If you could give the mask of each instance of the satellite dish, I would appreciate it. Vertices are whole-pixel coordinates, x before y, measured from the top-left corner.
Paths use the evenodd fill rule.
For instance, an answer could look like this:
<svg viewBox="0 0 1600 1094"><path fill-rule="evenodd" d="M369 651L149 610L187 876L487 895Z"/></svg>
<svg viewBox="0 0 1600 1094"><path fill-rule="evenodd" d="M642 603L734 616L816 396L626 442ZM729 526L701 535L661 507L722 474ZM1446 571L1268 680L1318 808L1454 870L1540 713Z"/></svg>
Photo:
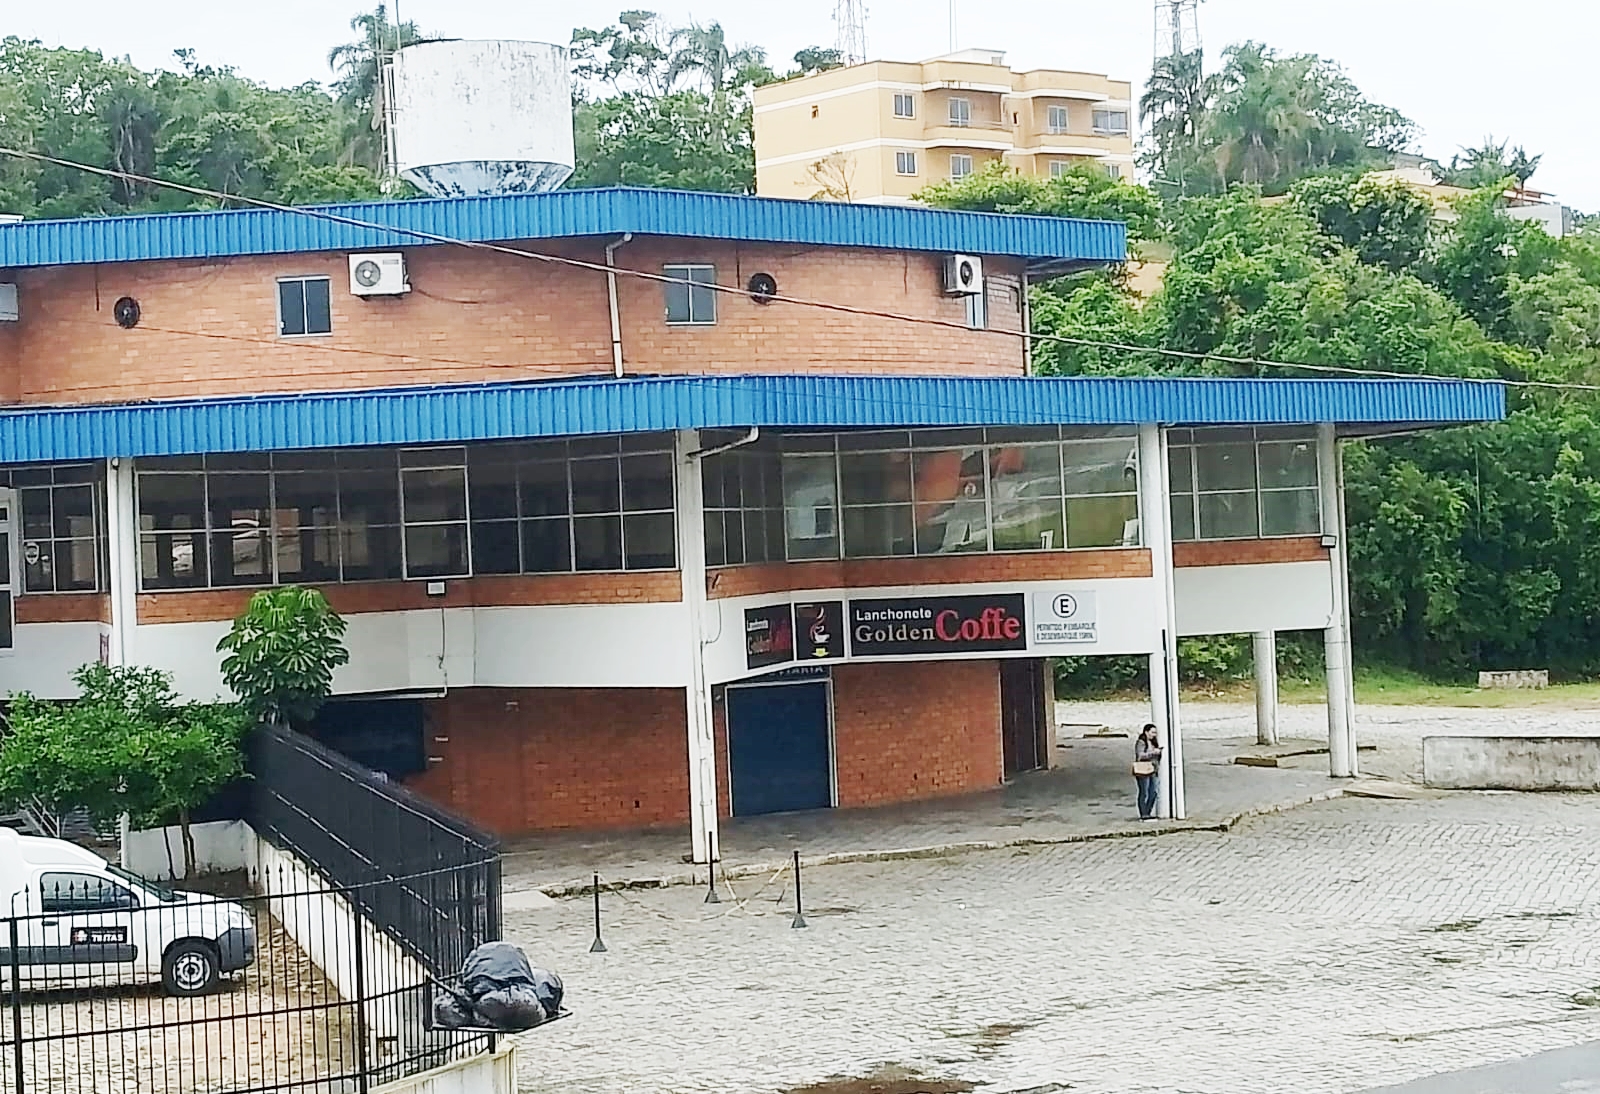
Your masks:
<svg viewBox="0 0 1600 1094"><path fill-rule="evenodd" d="M363 260L354 267L353 275L357 283L362 287L369 288L376 286L382 278L382 271L377 262L369 260Z"/></svg>
<svg viewBox="0 0 1600 1094"><path fill-rule="evenodd" d="M119 326L125 329L131 329L139 323L141 316L141 309L139 304L134 298L124 296L115 301L112 310L113 318Z"/></svg>

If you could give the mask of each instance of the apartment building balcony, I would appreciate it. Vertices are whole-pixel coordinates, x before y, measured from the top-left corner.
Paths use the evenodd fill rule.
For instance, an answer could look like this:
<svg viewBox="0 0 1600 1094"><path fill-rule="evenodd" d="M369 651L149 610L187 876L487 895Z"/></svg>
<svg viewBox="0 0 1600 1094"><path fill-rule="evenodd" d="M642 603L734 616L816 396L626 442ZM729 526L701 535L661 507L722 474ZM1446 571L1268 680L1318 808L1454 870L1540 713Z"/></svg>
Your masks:
<svg viewBox="0 0 1600 1094"><path fill-rule="evenodd" d="M1008 122L975 119L968 124L954 124L948 121L926 125L923 135L925 146L929 148L971 148L987 150L1004 151L1013 148L1015 144L1015 127Z"/></svg>
<svg viewBox="0 0 1600 1094"><path fill-rule="evenodd" d="M1132 154L1131 133L1077 132L1047 129L1033 132L1017 132L1014 146L1019 153L1065 155L1095 157Z"/></svg>

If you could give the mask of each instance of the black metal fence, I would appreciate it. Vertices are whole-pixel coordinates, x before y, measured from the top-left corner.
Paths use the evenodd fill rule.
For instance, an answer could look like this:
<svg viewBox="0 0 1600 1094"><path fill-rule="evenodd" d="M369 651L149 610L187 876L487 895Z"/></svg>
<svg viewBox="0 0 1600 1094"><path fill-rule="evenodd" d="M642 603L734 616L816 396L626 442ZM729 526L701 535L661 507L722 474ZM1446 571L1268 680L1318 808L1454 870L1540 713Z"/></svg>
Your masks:
<svg viewBox="0 0 1600 1094"><path fill-rule="evenodd" d="M493 1034L430 1029L431 984L421 956L354 913L355 908L405 908L423 892L466 892L481 884L481 866L467 863L427 874L324 889L294 887L303 874L292 867L252 880L250 889L267 895L189 898L140 880L57 874L30 879L24 913L0 921L0 1094L261 1094L273 1092L362 1092L396 1079L495 1048Z"/></svg>
<svg viewBox="0 0 1600 1094"><path fill-rule="evenodd" d="M469 951L478 944L501 937L499 846L495 838L300 734L265 726L253 735L249 745L246 819L259 836L293 853L337 885L350 889L366 914L408 954L441 978L455 974Z"/></svg>

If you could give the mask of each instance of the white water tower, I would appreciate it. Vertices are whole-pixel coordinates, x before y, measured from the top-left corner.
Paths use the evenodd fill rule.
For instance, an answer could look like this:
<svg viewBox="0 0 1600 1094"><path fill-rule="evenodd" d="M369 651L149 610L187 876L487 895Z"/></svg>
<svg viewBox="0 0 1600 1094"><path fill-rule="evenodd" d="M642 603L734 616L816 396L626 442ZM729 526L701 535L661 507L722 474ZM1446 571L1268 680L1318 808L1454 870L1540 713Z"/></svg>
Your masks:
<svg viewBox="0 0 1600 1094"><path fill-rule="evenodd" d="M575 165L567 49L553 44L517 41L457 40L410 45L395 54L391 75L393 162L398 174L433 196L468 196L541 192L556 189L570 176Z"/></svg>

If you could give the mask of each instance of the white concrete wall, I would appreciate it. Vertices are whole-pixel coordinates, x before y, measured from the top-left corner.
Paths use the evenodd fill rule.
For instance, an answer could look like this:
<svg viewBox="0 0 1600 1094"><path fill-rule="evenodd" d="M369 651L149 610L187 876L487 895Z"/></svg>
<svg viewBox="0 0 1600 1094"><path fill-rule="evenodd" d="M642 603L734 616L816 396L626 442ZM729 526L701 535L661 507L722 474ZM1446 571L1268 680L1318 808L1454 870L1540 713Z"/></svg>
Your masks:
<svg viewBox="0 0 1600 1094"><path fill-rule="evenodd" d="M186 871L180 827L127 831L122 840L122 867L148 879L158 881L176 880L194 874L254 869L257 864L255 833L243 821L219 821L191 824L191 834L195 848L195 860Z"/></svg>
<svg viewBox="0 0 1600 1094"><path fill-rule="evenodd" d="M352 660L335 674L334 689L339 694L478 686L529 687L682 687L689 680L685 608L679 602L620 605L564 605L431 609L347 615L346 643ZM182 696L205 699L227 694L215 648L230 622L142 624L134 630L130 660L170 670Z"/></svg>
<svg viewBox="0 0 1600 1094"><path fill-rule="evenodd" d="M517 1094L516 1073L516 1051L514 1043L507 1038L492 1055L486 1054L448 1064L416 1076L372 1088L372 1094Z"/></svg>
<svg viewBox="0 0 1600 1094"><path fill-rule="evenodd" d="M1282 563L1186 567L1175 570L1176 611L1179 635L1188 636L1314 629L1329 627L1333 609L1329 563L1324 560Z"/></svg>
<svg viewBox="0 0 1600 1094"><path fill-rule="evenodd" d="M1600 791L1600 738L1541 736L1436 736L1423 738L1423 779L1428 786L1450 789L1498 789L1528 791Z"/></svg>
<svg viewBox="0 0 1600 1094"><path fill-rule="evenodd" d="M51 623L19 624L15 629L13 649L0 652L0 696L23 690L42 698L70 698L77 694L71 680L71 673L80 666L100 659L100 635L105 628L99 622L62 622Z"/></svg>

